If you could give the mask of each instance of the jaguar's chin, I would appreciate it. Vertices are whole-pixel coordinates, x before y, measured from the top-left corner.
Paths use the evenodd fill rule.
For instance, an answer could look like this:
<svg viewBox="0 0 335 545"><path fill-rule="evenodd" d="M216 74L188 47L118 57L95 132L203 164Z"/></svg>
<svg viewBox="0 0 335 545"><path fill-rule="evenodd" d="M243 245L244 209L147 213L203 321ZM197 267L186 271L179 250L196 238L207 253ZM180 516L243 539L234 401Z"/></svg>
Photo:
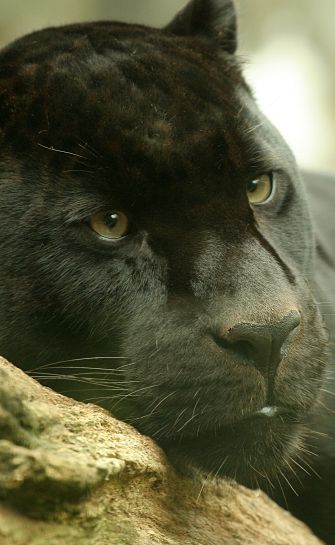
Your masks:
<svg viewBox="0 0 335 545"><path fill-rule="evenodd" d="M212 432L191 437L179 437L164 439L159 441L174 464L180 469L190 464L195 465L214 476L223 476L232 478L249 487L257 487L263 484L272 486L272 480L292 470L296 456L301 448L302 437L304 428L299 415L281 410L276 407L265 407L250 417L231 425L218 428Z"/></svg>

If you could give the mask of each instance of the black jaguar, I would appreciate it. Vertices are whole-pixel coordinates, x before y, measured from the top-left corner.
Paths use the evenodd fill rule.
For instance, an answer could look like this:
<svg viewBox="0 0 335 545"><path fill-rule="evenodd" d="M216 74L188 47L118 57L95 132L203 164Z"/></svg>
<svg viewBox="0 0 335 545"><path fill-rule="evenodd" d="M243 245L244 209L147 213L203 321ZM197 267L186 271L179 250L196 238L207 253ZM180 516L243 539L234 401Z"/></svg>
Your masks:
<svg viewBox="0 0 335 545"><path fill-rule="evenodd" d="M45 29L18 40L0 52L0 235L1 257L0 284L0 353L27 371L36 369L41 380L57 373L50 383L56 388L63 375L69 395L87 397L86 385L96 386L90 395L161 444L178 467L191 462L209 473L232 477L251 487L261 486L280 502L283 490L290 508L330 544L335 542L334 348L330 340L335 330L335 222L334 217L335 181L329 177L306 175L305 184L288 146L259 110L243 77L236 49L236 16L232 0L193 0L163 30L108 21ZM75 390L84 382L81 395Z"/></svg>

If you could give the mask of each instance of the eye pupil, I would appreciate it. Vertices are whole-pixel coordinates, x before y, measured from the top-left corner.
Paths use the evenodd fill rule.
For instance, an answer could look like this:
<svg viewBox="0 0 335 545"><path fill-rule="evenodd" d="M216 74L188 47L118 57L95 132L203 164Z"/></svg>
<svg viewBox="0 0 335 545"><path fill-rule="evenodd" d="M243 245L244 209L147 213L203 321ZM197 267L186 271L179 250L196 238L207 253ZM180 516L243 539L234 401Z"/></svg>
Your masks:
<svg viewBox="0 0 335 545"><path fill-rule="evenodd" d="M114 213L110 213L112 214L106 214L104 218L104 222L106 226L110 229L113 229L116 225L119 219L118 214Z"/></svg>
<svg viewBox="0 0 335 545"><path fill-rule="evenodd" d="M256 179L249 182L248 181L247 190L250 193L255 192L257 189L259 184L259 180Z"/></svg>

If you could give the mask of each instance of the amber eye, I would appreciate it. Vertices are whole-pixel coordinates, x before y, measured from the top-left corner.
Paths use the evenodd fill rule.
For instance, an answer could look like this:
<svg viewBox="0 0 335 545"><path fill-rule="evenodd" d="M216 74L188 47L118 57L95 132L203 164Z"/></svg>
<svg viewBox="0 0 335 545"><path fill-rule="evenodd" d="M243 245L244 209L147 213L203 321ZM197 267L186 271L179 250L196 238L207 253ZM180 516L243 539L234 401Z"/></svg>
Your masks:
<svg viewBox="0 0 335 545"><path fill-rule="evenodd" d="M127 216L122 212L115 210L110 211L105 211L97 213L89 219L89 224L92 230L101 237L111 240L119 239L125 236L128 232L128 228L129 224Z"/></svg>
<svg viewBox="0 0 335 545"><path fill-rule="evenodd" d="M264 174L253 180L247 183L247 193L248 199L250 204L255 205L259 205L264 204L269 201L272 195L274 190L274 186L273 177L271 174Z"/></svg>

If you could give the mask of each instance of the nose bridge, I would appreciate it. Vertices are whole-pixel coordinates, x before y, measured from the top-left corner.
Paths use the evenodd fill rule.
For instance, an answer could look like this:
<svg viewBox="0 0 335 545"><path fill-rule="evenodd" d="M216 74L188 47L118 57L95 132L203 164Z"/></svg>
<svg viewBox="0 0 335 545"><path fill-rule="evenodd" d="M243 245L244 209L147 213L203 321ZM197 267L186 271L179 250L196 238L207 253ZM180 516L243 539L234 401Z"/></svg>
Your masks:
<svg viewBox="0 0 335 545"><path fill-rule="evenodd" d="M273 301L273 307L290 308L295 299L293 286L295 282L294 275L289 266L284 263L286 261L270 243L256 231L257 237L252 228L243 241L227 241L212 233L199 241L198 251L194 261L192 258L192 270L191 279L193 295L204 300L208 309L219 305L219 299L234 310L234 314L240 309L242 316L247 322L248 306L250 311L250 321L253 321L253 310L256 304L261 315L261 308L270 309L269 301Z"/></svg>

